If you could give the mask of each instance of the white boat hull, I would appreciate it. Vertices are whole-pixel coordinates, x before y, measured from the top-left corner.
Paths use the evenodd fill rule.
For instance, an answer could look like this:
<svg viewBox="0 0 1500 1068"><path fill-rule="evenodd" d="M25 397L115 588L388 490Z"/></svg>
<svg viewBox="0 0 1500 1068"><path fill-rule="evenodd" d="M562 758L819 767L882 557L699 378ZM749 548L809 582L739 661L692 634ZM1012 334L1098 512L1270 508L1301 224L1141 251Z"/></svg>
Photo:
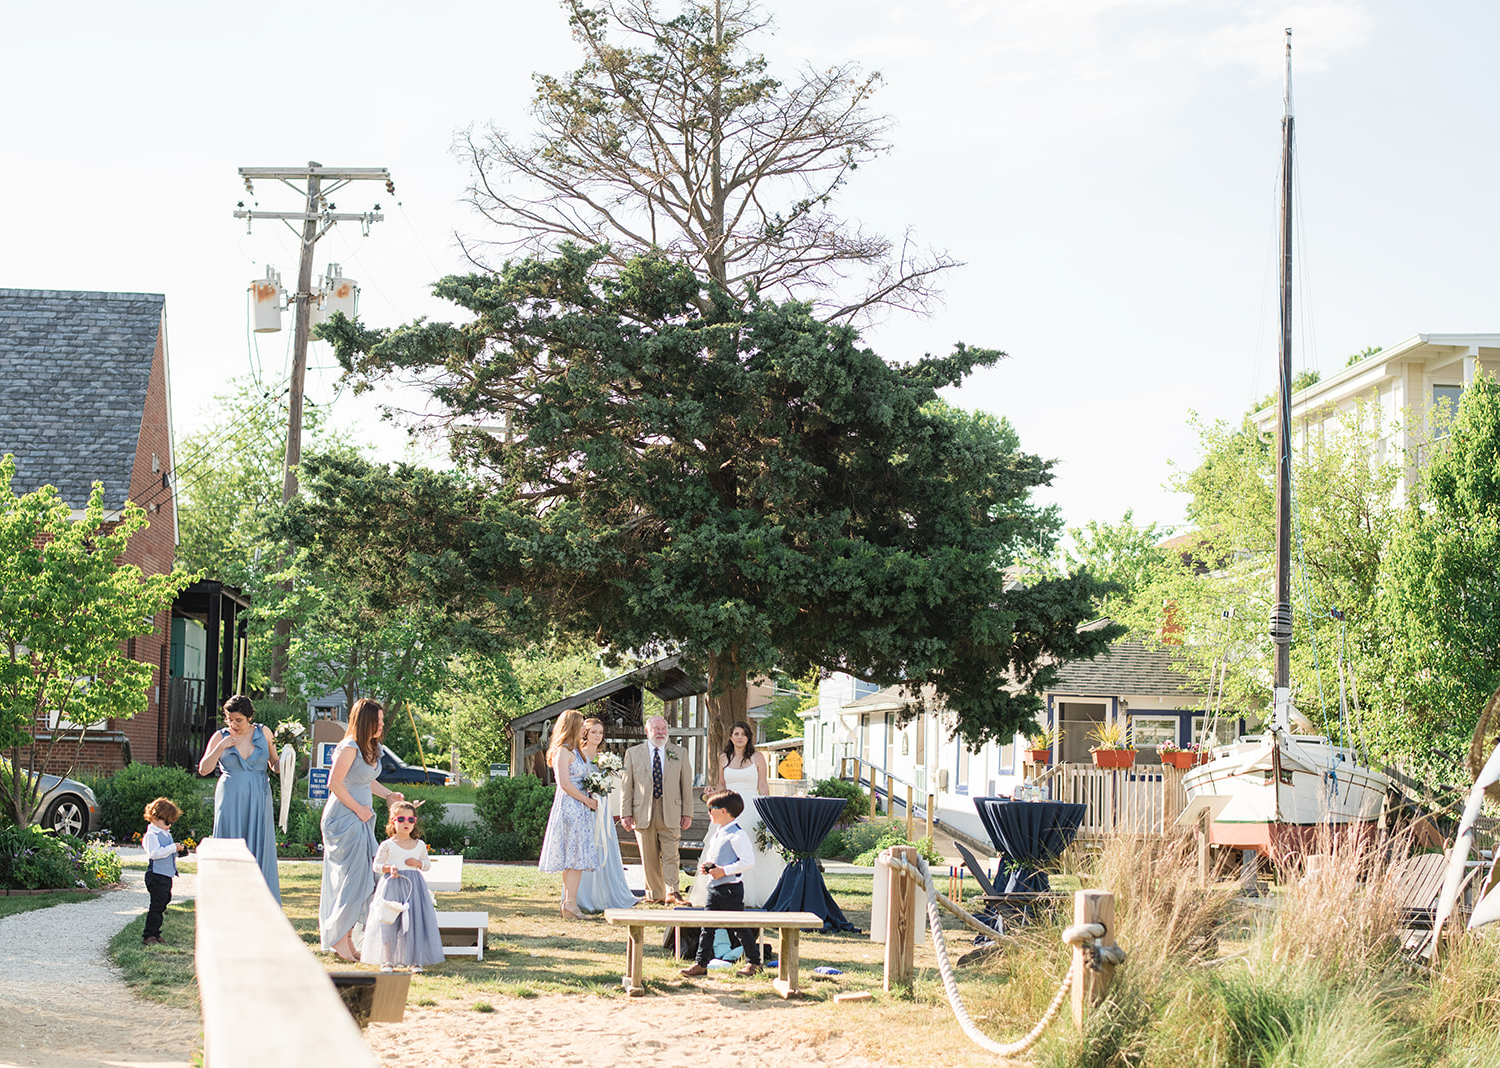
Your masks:
<svg viewBox="0 0 1500 1068"><path fill-rule="evenodd" d="M1269 855L1287 849L1307 851L1319 833L1355 825L1371 825L1379 818L1390 783L1386 775L1358 764L1352 752L1323 738L1285 734L1275 730L1215 749L1212 760L1186 773L1182 782L1189 802L1199 797L1228 797L1209 829L1212 844L1259 850Z"/></svg>

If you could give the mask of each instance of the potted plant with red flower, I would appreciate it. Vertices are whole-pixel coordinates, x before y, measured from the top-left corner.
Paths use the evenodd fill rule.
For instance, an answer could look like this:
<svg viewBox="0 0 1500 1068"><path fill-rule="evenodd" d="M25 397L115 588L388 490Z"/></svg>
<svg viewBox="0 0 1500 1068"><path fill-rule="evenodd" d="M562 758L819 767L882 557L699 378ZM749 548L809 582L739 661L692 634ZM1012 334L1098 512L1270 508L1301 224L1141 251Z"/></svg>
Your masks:
<svg viewBox="0 0 1500 1068"><path fill-rule="evenodd" d="M1132 768L1135 758L1135 748L1127 741L1124 721L1117 720L1113 722L1102 722L1090 732L1090 737L1096 744L1090 748L1095 765L1101 768L1116 769Z"/></svg>
<svg viewBox="0 0 1500 1068"><path fill-rule="evenodd" d="M1198 764L1207 762L1210 756L1208 748L1201 743L1195 742L1182 746L1172 742L1166 742L1157 747L1163 764L1183 770L1187 770Z"/></svg>

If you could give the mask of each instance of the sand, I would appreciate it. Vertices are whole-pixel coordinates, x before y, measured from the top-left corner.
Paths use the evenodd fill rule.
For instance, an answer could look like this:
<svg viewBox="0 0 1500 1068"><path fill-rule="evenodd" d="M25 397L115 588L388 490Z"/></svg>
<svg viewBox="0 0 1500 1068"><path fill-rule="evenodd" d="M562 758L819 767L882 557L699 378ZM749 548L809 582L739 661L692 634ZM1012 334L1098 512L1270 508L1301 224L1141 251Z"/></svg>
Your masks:
<svg viewBox="0 0 1500 1068"><path fill-rule="evenodd" d="M788 1068L838 1064L847 1068L876 1068L877 1062L850 1055L850 1043L837 1036L803 1031L799 1018L807 1015L808 1004L705 991L625 999L567 995L495 999L493 1013L475 1012L469 1001L408 1008L401 1024L370 1024L365 1037L379 1064L391 1068L438 1064L503 1064L517 1066L608 1065L638 1062L656 1068L701 1068L705 1065L754 1063L760 1068Z"/></svg>

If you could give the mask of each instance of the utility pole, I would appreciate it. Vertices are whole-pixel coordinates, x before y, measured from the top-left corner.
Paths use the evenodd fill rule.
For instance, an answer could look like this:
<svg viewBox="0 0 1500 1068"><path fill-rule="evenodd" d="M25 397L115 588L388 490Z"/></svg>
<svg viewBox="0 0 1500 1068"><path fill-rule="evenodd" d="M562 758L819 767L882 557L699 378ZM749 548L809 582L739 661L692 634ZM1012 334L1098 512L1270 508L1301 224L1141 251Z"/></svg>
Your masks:
<svg viewBox="0 0 1500 1068"><path fill-rule="evenodd" d="M317 241L338 221L358 221L367 235L371 223L384 220L378 205L367 213L337 213L326 197L354 180L382 180L388 193L394 194L394 185L387 168L329 168L311 160L305 168L241 167L238 172L252 194L255 179L276 180L305 195L305 206L302 212L262 212L240 206L233 217L247 219L247 228L256 218L284 221L300 238L300 249L297 290L291 299L295 304L293 367L290 388L288 432L284 466L283 504L291 502L299 491L297 468L300 463L304 386L314 298L320 296L312 291L313 253ZM281 617L275 624L269 689L273 698L284 695L283 677L286 671L291 621ZM300 233L291 222L301 222ZM331 183L326 191L322 188L325 180ZM284 586L290 594L290 580ZM302 189L293 183L304 182Z"/></svg>

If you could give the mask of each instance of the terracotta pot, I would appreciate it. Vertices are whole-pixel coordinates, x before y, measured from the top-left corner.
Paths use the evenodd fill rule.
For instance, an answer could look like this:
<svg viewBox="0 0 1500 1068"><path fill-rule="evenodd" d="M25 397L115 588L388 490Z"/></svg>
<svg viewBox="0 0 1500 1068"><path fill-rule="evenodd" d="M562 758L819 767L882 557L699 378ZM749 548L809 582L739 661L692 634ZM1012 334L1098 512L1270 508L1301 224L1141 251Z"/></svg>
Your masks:
<svg viewBox="0 0 1500 1068"><path fill-rule="evenodd" d="M1181 770L1186 770L1194 766L1197 762L1198 754L1187 751L1168 751L1160 754L1162 763Z"/></svg>
<svg viewBox="0 0 1500 1068"><path fill-rule="evenodd" d="M1032 749L1028 751L1031 762L1035 765L1049 765L1051 753L1050 749Z"/></svg>
<svg viewBox="0 0 1500 1068"><path fill-rule="evenodd" d="M1101 749L1092 751L1093 760L1096 766L1107 769L1125 769L1133 766L1135 758L1135 750L1105 750Z"/></svg>

